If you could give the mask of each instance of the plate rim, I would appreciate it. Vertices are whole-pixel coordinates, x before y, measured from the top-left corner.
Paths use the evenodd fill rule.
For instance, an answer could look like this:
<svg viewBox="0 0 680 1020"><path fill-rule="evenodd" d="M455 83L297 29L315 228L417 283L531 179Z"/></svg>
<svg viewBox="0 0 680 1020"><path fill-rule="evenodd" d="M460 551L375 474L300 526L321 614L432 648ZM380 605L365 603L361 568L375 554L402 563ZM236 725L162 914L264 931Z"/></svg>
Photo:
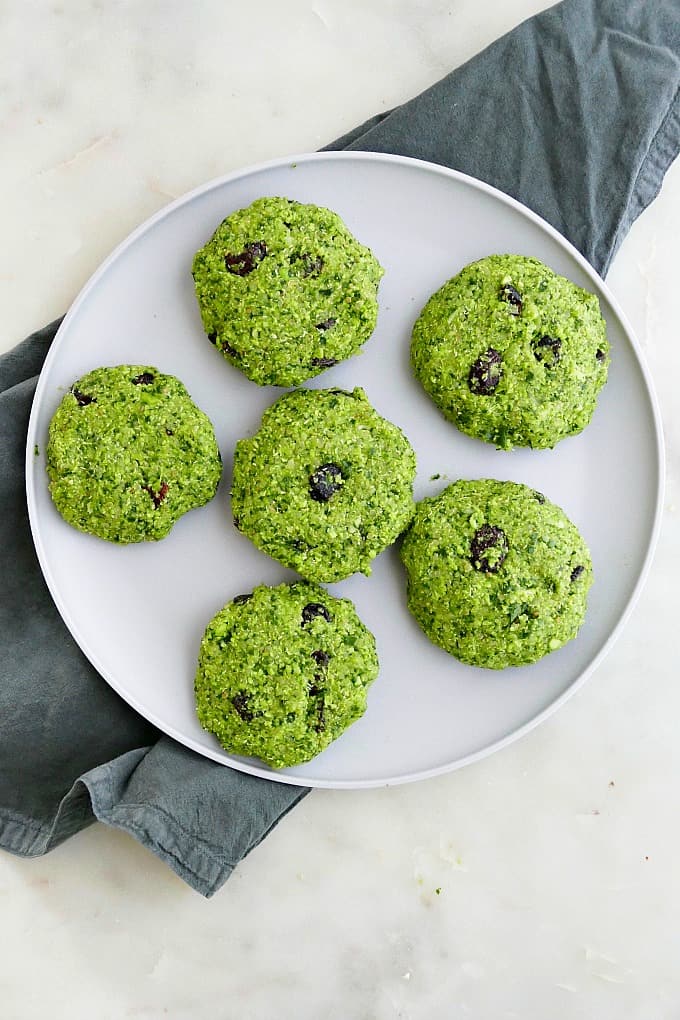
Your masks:
<svg viewBox="0 0 680 1020"><path fill-rule="evenodd" d="M275 782L301 787L328 789L364 789L386 787L421 781L452 772L486 758L519 740L561 708L585 683L602 662L620 636L636 605L649 575L661 527L665 486L665 448L660 408L653 381L641 346L626 315L604 280L578 249L551 224L523 203L484 181L444 165L408 156L361 150L328 150L287 155L238 168L195 187L162 207L141 223L115 246L81 288L62 320L43 363L32 402L27 431L25 466L25 487L30 530L38 561L51 597L72 638L103 680L134 710L163 733L199 754L226 767ZM535 223L572 257L605 297L619 321L629 343L644 383L652 414L656 456L654 466L657 479L652 527L649 535L642 565L632 591L607 639L594 657L561 694L529 720L497 740L467 755L429 769L403 773L389 778L342 780L308 778L235 759L224 762L225 750L206 748L146 710L111 676L79 634L78 627L61 598L47 561L47 554L40 534L34 488L37 483L37 459L34 454L38 417L49 373L57 357L62 338L84 302L111 264L158 222L205 193L250 175L297 164L330 161L334 162L349 161L388 163L409 166L445 177L488 194Z"/></svg>

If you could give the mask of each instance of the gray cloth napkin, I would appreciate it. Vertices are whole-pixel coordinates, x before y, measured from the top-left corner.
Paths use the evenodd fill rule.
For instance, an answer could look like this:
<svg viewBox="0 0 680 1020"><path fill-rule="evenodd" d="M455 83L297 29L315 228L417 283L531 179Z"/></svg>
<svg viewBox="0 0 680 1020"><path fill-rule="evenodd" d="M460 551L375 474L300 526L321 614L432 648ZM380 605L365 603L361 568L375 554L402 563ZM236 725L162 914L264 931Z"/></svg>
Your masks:
<svg viewBox="0 0 680 1020"><path fill-rule="evenodd" d="M307 791L238 773L199 756L157 732L124 703L97 674L70 637L49 596L34 553L25 504L23 461L27 422L37 377L58 323L37 332L0 359L0 557L0 632L4 643L0 672L0 847L23 856L42 855L97 818L132 834L203 895L215 893L236 865ZM421 95L397 109L374 118L327 148L371 150L416 156L465 171L513 195L555 225L602 274L634 219L655 198L666 170L680 149L680 6L677 0L569 0L527 21Z"/></svg>

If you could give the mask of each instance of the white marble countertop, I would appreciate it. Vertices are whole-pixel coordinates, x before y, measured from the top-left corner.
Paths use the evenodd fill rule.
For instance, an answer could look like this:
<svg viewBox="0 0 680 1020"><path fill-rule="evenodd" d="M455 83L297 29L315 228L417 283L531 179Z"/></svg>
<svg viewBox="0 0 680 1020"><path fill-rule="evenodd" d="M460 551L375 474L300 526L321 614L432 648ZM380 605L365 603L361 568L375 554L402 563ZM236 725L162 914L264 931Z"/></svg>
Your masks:
<svg viewBox="0 0 680 1020"><path fill-rule="evenodd" d="M1 957L0 1012L7 1020L32 1017L251 1020L275 1017L429 1020L522 1018L658 1020L680 1016L678 839L680 782L678 612L680 440L680 347L677 342L677 229L680 222L680 165L673 167L656 202L633 227L607 280L638 333L657 386L666 430L669 473L663 531L649 581L621 639L587 685L555 716L523 740L477 765L426 783L385 790L312 793L240 867L220 893L206 902L130 837L96 824L43 859L24 861L0 854ZM101 260L131 229L173 197L230 169L279 155L317 148L368 116L412 96L518 22L546 6L541 0L418 0L260 0L258 4L101 2L35 3L8 0L0 34L2 157L0 165L0 351L64 311Z"/></svg>

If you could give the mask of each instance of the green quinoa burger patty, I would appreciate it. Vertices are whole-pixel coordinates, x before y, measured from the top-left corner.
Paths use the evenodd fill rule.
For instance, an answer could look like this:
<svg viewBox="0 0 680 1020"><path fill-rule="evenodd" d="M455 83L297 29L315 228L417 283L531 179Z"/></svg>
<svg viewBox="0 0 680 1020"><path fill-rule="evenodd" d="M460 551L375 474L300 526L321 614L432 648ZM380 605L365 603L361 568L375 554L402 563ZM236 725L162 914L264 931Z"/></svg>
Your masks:
<svg viewBox="0 0 680 1020"><path fill-rule="evenodd" d="M325 208L297 203L282 197L261 198L226 218L208 243L195 254L193 265L195 287L205 332L226 359L255 383L294 386L356 353L375 328L378 310L377 289L384 271L370 250L356 240L337 214Z"/></svg>
<svg viewBox="0 0 680 1020"><path fill-rule="evenodd" d="M518 483L483 480L454 482L439 495L419 502L412 525L404 537L401 554L408 576L408 608L430 639L466 664L497 669L532 663L575 637L586 613L586 598L593 579L590 554L577 529L560 508L544 498L543 494Z"/></svg>
<svg viewBox="0 0 680 1020"><path fill-rule="evenodd" d="M413 328L410 358L417 378L445 416L463 432L508 450L515 445L539 448L553 447L562 438L578 433L590 422L599 392L608 377L609 347L597 297L558 275L536 259L514 255L493 255L468 265L430 298Z"/></svg>
<svg viewBox="0 0 680 1020"><path fill-rule="evenodd" d="M112 542L127 543L163 539L183 514L210 501L216 492L221 473L221 460L212 425L206 415L193 403L184 385L175 377L160 373L154 366L122 365L96 369L76 381L63 399L50 423L46 460L52 498L63 519L76 528Z"/></svg>
<svg viewBox="0 0 680 1020"><path fill-rule="evenodd" d="M364 713L368 688L379 672L374 638L358 617L350 600L334 598L318 586L301 582L272 588L260 585L250 594L237 596L210 621L202 640L195 683L197 714L202 726L213 734L229 752L256 757L277 769L299 764L316 756Z"/></svg>
<svg viewBox="0 0 680 1020"><path fill-rule="evenodd" d="M280 398L265 413L259 430L252 438L239 440L235 449L232 492L234 523L258 548L311 581L336 582L357 571L370 575L371 561L397 538L410 522L414 509L412 489L416 468L415 453L401 430L372 409L362 388L352 390L297 390Z"/></svg>

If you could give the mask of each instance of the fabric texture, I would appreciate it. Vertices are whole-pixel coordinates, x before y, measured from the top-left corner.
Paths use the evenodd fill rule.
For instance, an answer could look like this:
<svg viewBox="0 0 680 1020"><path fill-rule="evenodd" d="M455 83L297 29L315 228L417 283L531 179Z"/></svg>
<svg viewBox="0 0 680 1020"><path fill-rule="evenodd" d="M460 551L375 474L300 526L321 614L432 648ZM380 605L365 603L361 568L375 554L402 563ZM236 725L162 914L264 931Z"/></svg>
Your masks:
<svg viewBox="0 0 680 1020"><path fill-rule="evenodd" d="M130 832L205 896L215 892L244 857L308 791L248 776L211 762L162 735L131 709L101 679L72 640L50 598L34 552L25 502L24 458L27 424L38 373L59 324L55 321L0 358L0 557L0 627L4 652L0 666L0 847L22 856L43 854L96 819ZM632 222L657 194L666 170L680 149L680 9L677 0L567 0L519 26L422 94L393 111L376 116L326 148L388 152L418 157L461 170L509 193L555 225L603 275Z"/></svg>

